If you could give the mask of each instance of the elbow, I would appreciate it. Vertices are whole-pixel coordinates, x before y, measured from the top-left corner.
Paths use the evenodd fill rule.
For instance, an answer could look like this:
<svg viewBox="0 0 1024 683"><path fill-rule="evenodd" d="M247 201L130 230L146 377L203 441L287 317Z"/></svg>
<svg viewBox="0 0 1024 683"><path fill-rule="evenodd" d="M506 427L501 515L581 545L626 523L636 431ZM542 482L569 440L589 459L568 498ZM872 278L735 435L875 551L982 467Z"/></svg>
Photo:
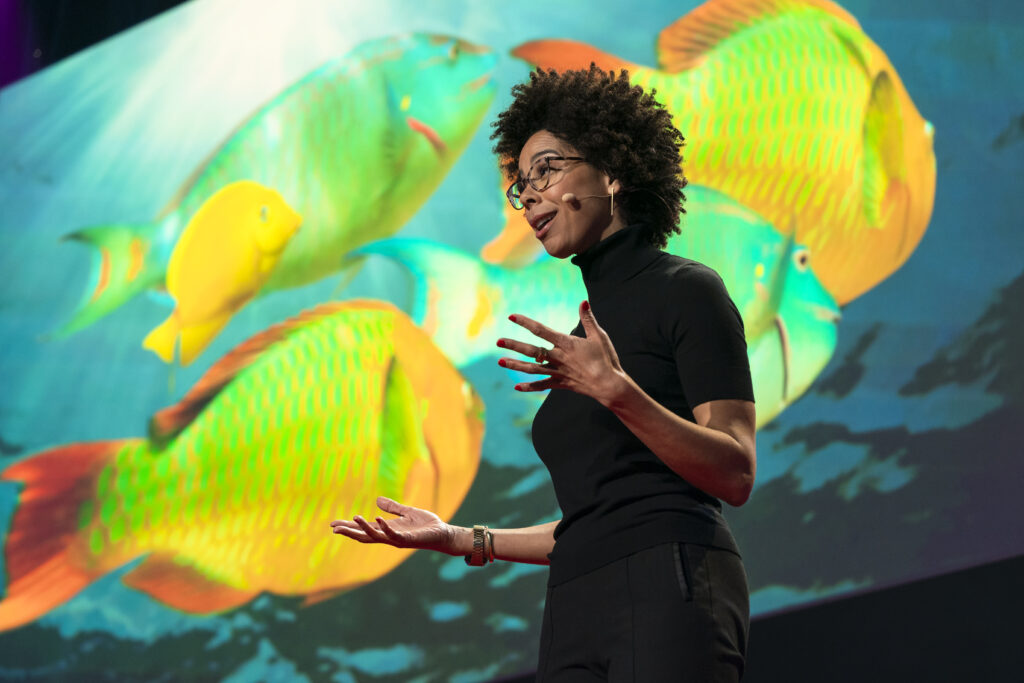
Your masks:
<svg viewBox="0 0 1024 683"><path fill-rule="evenodd" d="M734 486L727 497L724 498L725 502L734 507L739 507L746 503L749 498L753 488L753 479L752 478L745 478Z"/></svg>
<svg viewBox="0 0 1024 683"><path fill-rule="evenodd" d="M726 497L722 498L725 502L734 507L739 507L746 503L752 493L755 476L755 470L753 464L736 473L733 478Z"/></svg>

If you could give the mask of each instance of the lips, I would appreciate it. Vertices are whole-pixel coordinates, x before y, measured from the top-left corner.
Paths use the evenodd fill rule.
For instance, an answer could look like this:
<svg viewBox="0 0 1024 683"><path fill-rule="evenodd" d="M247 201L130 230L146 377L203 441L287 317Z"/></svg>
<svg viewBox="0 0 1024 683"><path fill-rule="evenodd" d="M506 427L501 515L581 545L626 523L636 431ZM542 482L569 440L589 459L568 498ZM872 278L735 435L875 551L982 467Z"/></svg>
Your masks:
<svg viewBox="0 0 1024 683"><path fill-rule="evenodd" d="M529 218L529 222L532 228L535 230L542 228L545 221L550 222L548 219L552 219L557 212L555 211L545 213L533 216Z"/></svg>

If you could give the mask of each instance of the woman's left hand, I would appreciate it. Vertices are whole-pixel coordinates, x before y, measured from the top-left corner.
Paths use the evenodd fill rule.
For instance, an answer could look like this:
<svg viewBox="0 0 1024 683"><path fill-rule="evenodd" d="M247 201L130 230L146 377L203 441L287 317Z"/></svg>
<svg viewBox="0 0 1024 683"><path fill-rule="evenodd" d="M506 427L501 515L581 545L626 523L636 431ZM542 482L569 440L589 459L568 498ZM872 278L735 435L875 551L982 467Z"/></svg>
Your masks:
<svg viewBox="0 0 1024 683"><path fill-rule="evenodd" d="M497 346L515 351L538 361L529 362L503 357L498 361L501 366L527 373L550 375L547 379L518 384L514 387L520 391L540 391L550 389L567 389L593 398L607 406L628 381L609 336L598 324L588 302L584 301L580 306L580 317L586 337L582 338L558 332L525 316L513 314L510 319L536 336L553 344L551 349L506 338L498 339Z"/></svg>

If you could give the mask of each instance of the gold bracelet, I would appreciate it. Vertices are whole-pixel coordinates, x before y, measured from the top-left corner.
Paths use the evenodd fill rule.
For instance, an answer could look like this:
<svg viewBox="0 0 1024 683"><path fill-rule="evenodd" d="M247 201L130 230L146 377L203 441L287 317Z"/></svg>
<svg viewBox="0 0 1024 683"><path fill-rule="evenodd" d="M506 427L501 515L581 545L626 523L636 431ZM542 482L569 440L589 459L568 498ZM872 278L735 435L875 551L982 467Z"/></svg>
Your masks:
<svg viewBox="0 0 1024 683"><path fill-rule="evenodd" d="M472 553L464 557L465 561L467 565L474 566L483 566L486 562L485 548L486 540L485 533L488 527L481 525L474 525L473 530L473 546Z"/></svg>

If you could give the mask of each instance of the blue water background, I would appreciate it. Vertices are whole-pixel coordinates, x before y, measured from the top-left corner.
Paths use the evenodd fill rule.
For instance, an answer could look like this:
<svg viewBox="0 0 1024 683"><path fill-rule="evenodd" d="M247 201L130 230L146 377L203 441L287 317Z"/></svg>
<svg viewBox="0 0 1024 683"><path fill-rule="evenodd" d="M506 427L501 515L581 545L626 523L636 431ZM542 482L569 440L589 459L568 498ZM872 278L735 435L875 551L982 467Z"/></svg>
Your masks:
<svg viewBox="0 0 1024 683"><path fill-rule="evenodd" d="M243 310L193 367L170 371L139 342L169 312L159 302L141 296L89 328L62 340L47 337L73 312L89 278L85 248L59 241L62 235L93 224L152 220L213 148L254 109L313 68L370 38L416 31L455 35L498 51L499 94L486 121L509 103L508 89L529 72L508 50L524 41L549 37L573 38L640 64L654 64L656 34L698 3L483 2L254 2L202 0L182 6L0 91L0 445L5 464L56 444L144 435L149 415L179 398L217 357L272 322L336 296L337 279L261 297ZM982 3L850 1L843 4L889 56L922 115L934 124L938 179L932 222L912 258L888 280L844 308L836 354L821 380L855 366L857 379L844 391L812 391L759 436L759 477L752 503L727 513L746 552L755 615L1024 553L1023 532L1001 527L980 538L972 513L999 479L1021 477L1021 466L998 454L941 447L1023 397L991 389L998 367L967 382L950 381L920 395L902 391L925 364L964 340L1006 287L1024 274L1021 197L1024 159L1024 11L1016 1ZM170 610L106 577L32 626L69 639L96 632L149 645L194 631L208 634L209 665L229 680L294 680L298 674L352 681L371 673L404 681L433 672L452 680L483 680L532 667L543 599L543 569L489 566L486 578L447 558L411 559L401 581L416 582L420 602L410 607L452 640L472 641L482 652L479 665L461 666L462 654L415 633L395 634L376 621L376 605L404 590L392 577L359 589L347 605L366 610L346 617L379 635L355 648L339 630L324 638L313 662L283 656L273 635L317 623L328 611L302 610L267 598L233 614L197 618ZM506 483L498 497L477 507L493 516L456 521L524 526L557 517L548 482L526 436L534 402L511 391L511 378L488 362L465 371L488 403L488 432L482 457ZM399 234L434 239L475 252L500 230L502 203L486 122L440 188ZM409 278L396 266L374 260L340 297L370 296L409 305ZM232 668L215 664L225 642L244 636L253 652ZM893 519L912 520L917 546L895 561L884 540L909 548ZM839 424L853 436L821 443L798 436ZM916 437L945 434L924 461L910 459ZM8 525L17 489L0 485L0 530ZM509 592L530 609L514 615L493 607L500 592ZM906 446L881 452L878 443L896 429ZM927 539L960 544L941 556ZM1003 438L1020 445L1020 430L1009 425ZM1010 312L1004 324L1020 330L1022 314ZM548 503L517 508L525 495Z"/></svg>

